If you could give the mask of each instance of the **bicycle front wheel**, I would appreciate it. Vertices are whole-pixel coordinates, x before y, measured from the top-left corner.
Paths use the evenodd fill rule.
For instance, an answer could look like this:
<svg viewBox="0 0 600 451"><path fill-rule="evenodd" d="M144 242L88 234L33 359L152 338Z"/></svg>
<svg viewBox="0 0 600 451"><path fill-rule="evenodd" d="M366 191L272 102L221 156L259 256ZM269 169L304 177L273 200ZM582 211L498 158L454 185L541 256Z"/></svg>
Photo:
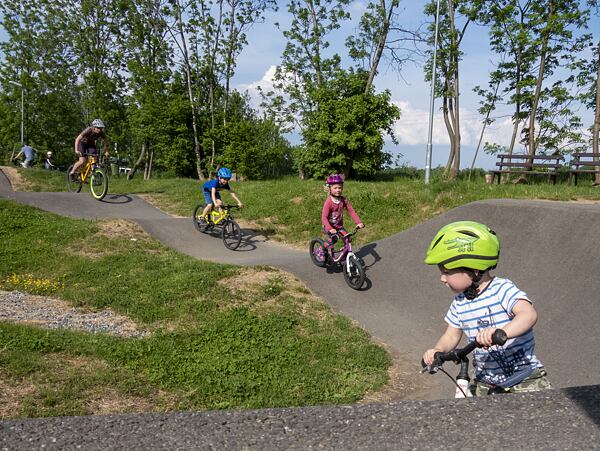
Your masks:
<svg viewBox="0 0 600 451"><path fill-rule="evenodd" d="M347 264L345 264L343 268L344 278L347 284L352 288L356 290L361 288L366 278L366 274L364 269L361 263L358 258L354 255L350 255L347 260Z"/></svg>
<svg viewBox="0 0 600 451"><path fill-rule="evenodd" d="M224 244L228 249L233 250L237 249L241 242L242 235L241 230L239 226L235 221L231 220L227 220L223 226L222 233L222 238Z"/></svg>
<svg viewBox="0 0 600 451"><path fill-rule="evenodd" d="M66 170L66 186L68 191L74 193L78 193L82 190L81 174L78 172L73 175L73 179L71 179L71 172L73 168L74 164L73 164Z"/></svg>
<svg viewBox="0 0 600 451"><path fill-rule="evenodd" d="M92 172L90 179L90 191L93 197L98 200L102 200L105 196L108 190L108 178L107 174L105 170L101 168L95 168Z"/></svg>

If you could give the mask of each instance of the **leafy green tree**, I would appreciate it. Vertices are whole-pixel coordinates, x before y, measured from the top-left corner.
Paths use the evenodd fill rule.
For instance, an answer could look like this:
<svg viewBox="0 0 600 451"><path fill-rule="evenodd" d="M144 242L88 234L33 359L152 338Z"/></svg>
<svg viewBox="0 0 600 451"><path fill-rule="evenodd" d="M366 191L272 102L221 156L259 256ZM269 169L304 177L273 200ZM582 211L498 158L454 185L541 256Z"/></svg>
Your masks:
<svg viewBox="0 0 600 451"><path fill-rule="evenodd" d="M409 61L413 61L421 54L416 44L424 41L417 30L409 30L400 25L401 18L397 12L400 2L399 0L379 0L375 2L368 2L365 13L361 17L356 33L346 39L346 46L349 50L349 56L358 63L357 69L367 70L369 74L365 87L365 93L369 92L377 74L380 64L385 60L396 72L400 73L405 63Z"/></svg>
<svg viewBox="0 0 600 451"><path fill-rule="evenodd" d="M109 127L111 138L118 140L122 139L122 128L126 121L124 94L123 68L121 64L123 57L123 49L122 22L125 16L121 3L114 0L81 0L65 9L68 13L66 25L73 39L74 65L71 67L81 79L81 114L83 125L88 125L95 117L101 117Z"/></svg>
<svg viewBox="0 0 600 451"><path fill-rule="evenodd" d="M355 73L338 70L333 78L316 90L314 97L318 106L314 112L308 116L306 126L302 132L306 148L301 163L313 176L322 177L332 172L342 172L346 176L353 175L361 177L373 175L382 169L390 161L390 156L383 151L384 142L381 131L385 130L396 142L390 126L400 117L400 110L390 103L390 95L388 91L378 94L371 92L364 94L364 88L369 76L368 72L360 71Z"/></svg>
<svg viewBox="0 0 600 451"><path fill-rule="evenodd" d="M273 82L275 90L265 94L269 100L268 107L284 128L290 130L295 126L301 125L305 117L315 109L316 105L311 93L325 83L340 66L340 56L336 54L327 56L326 51L330 45L327 35L340 27L340 22L349 18L348 8L349 0L290 0L286 7L293 18L289 29L282 32L287 41L286 46L282 55L282 62L276 69Z"/></svg>
<svg viewBox="0 0 600 451"><path fill-rule="evenodd" d="M7 142L7 132L12 136L17 136L20 125L20 88L8 84L8 79L21 84L24 91L25 133L29 143L41 150L52 150L56 153L71 152L74 137L80 121L79 114L79 91L76 84L77 77L71 66L71 40L67 25L65 2L52 2L48 4L26 0L20 1L8 0L0 4L0 15L3 19L2 26L7 32L9 39L0 43L0 50L4 57L0 63L0 73L6 92L12 92L10 99L12 104L10 116L0 119L3 124L0 140Z"/></svg>
<svg viewBox="0 0 600 451"><path fill-rule="evenodd" d="M192 61L188 47L188 41L187 32L196 33L196 22L194 21L188 23L184 22L184 18L188 12L185 6L181 4L179 0L172 0L171 7L168 12L175 20L175 26L177 33L171 31L174 40L181 52L181 56L184 70L189 105L192 121L192 128L194 144L194 150L196 158L196 167L198 178L202 180L206 179L205 164L205 155L201 143L201 130L199 130L198 105L197 99L194 95L194 88L195 82L193 78L193 68Z"/></svg>
<svg viewBox="0 0 600 451"><path fill-rule="evenodd" d="M534 156L537 146L540 142L552 150L559 151L556 144L572 133L573 128L580 126L580 119L569 111L561 116L568 118L569 124L565 127L555 127L553 137L549 140L535 130L536 120L546 120L546 124L557 124L548 120L548 116L540 105L544 98L551 98L552 105L545 111L555 111L557 107L569 102L573 99L566 88L555 84L552 88L544 90L543 85L545 79L555 71L573 62L578 52L582 50L589 36L574 36L573 29L586 27L589 11L580 9L580 2L576 0L550 0L546 1L533 2L531 9L531 22L536 38L535 43L539 51L538 72L530 105L528 126L523 129L527 135L527 143L529 154ZM556 136L558 129L560 134Z"/></svg>
<svg viewBox="0 0 600 451"><path fill-rule="evenodd" d="M172 49L168 40L168 23L164 8L167 2L163 0L145 0L135 3L123 4L124 19L122 24L123 30L123 54L128 72L126 81L128 94L128 124L132 141L143 149L138 160L140 164L144 159L147 163L144 175L148 178L152 172L151 161L160 161L161 152L168 152L165 148L157 144L172 138L165 125L170 121L165 115L165 106L170 103L168 85L171 79ZM139 164L135 164L127 177L132 178L136 172ZM155 154L155 150L161 150Z"/></svg>
<svg viewBox="0 0 600 451"><path fill-rule="evenodd" d="M483 22L490 25L491 48L503 56L503 60L491 75L490 85L498 83L502 84L501 97L509 97L509 103L514 105L513 122L513 132L508 152L512 153L519 131L521 135L520 141L528 150L529 154L535 154L538 148L543 148L545 152L566 152L575 150L583 143L580 131L581 122L574 105L577 95L573 88L574 78L569 75L574 69L577 57L589 40L589 35L579 35L573 31L586 27L588 14L577 1L555 1L537 2L506 0L494 0L484 3L480 17Z"/></svg>

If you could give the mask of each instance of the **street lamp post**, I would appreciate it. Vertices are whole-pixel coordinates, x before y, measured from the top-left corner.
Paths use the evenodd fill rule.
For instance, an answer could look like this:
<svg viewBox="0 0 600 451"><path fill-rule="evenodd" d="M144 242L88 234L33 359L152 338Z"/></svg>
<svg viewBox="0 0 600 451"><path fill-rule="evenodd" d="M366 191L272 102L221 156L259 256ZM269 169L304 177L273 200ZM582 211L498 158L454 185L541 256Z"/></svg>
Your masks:
<svg viewBox="0 0 600 451"><path fill-rule="evenodd" d="M19 83L14 81L8 80L8 82L16 86L20 87L21 91L21 125L20 129L21 141L21 146L24 146L24 90L23 85Z"/></svg>
<svg viewBox="0 0 600 451"><path fill-rule="evenodd" d="M431 79L430 108L428 136L428 140L426 152L425 179L425 184L429 184L432 156L432 140L433 122L435 85L436 65L438 34L440 0L437 0L435 24L435 33L434 42L433 59Z"/></svg>

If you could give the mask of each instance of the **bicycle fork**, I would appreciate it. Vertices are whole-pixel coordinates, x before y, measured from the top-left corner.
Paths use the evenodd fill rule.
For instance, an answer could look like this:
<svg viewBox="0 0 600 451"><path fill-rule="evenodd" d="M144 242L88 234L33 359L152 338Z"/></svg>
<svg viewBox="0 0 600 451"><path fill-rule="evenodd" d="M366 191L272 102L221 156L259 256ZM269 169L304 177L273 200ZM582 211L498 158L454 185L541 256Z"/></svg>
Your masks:
<svg viewBox="0 0 600 451"><path fill-rule="evenodd" d="M471 397L473 396L469 389L469 385L470 379L468 372L469 366L469 359L465 357L461 362L460 366L461 365L459 373L456 377L456 381L455 398L460 398Z"/></svg>

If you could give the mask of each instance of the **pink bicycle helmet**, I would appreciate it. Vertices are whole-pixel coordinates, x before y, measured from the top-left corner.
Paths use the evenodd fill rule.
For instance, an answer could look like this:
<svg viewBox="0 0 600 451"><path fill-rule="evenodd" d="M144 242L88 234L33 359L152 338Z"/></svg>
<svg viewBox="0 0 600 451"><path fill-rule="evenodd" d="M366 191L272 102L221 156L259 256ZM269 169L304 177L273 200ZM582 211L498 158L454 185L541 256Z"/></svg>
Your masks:
<svg viewBox="0 0 600 451"><path fill-rule="evenodd" d="M341 174L332 174L328 176L326 182L328 185L339 184L343 184L344 182L344 180Z"/></svg>

